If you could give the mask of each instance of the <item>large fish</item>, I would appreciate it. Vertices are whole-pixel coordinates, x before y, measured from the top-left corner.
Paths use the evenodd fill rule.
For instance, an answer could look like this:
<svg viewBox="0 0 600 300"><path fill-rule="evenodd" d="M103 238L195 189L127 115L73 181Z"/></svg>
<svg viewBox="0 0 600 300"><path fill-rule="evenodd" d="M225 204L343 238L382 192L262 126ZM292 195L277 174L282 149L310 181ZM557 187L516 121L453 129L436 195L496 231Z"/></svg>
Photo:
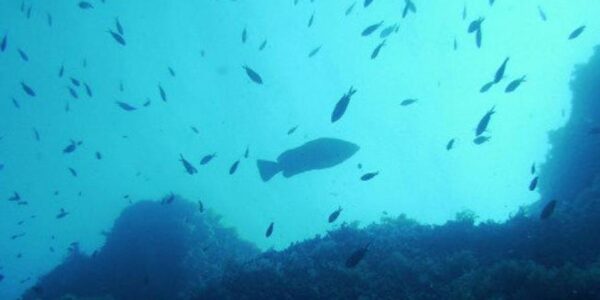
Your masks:
<svg viewBox="0 0 600 300"><path fill-rule="evenodd" d="M298 147L286 151L279 155L276 162L264 160L257 160L257 165L262 180L266 182L279 172L282 172L283 176L288 178L307 171L328 168L335 166L343 162L352 156L359 150L359 146L353 143L333 138L320 138L308 142Z"/></svg>

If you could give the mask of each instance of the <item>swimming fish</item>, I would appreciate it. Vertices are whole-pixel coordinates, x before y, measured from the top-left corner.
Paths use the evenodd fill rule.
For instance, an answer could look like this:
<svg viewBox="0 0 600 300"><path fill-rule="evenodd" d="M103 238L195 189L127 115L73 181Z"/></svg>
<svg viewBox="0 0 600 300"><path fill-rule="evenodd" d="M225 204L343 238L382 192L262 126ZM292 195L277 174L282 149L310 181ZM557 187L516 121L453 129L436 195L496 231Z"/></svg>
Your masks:
<svg viewBox="0 0 600 300"><path fill-rule="evenodd" d="M247 66L243 66L243 67L245 70L247 75L251 80L257 84L262 84L263 82L261 76L255 71L249 67Z"/></svg>
<svg viewBox="0 0 600 300"><path fill-rule="evenodd" d="M482 136L477 136L473 141L475 144L480 145L490 140L492 138L488 136L484 136L480 135Z"/></svg>
<svg viewBox="0 0 600 300"><path fill-rule="evenodd" d="M274 227L274 223L272 222L271 222L267 229L265 233L265 236L268 238L272 235Z"/></svg>
<svg viewBox="0 0 600 300"><path fill-rule="evenodd" d="M478 48L481 48L482 42L482 33L481 29L478 29L476 32L476 44Z"/></svg>
<svg viewBox="0 0 600 300"><path fill-rule="evenodd" d="M204 211L204 206L201 200L199 200L197 201L198 205L198 209L200 213L203 213Z"/></svg>
<svg viewBox="0 0 600 300"><path fill-rule="evenodd" d="M124 31L122 26L117 16L115 19L115 24L117 31L121 36L124 35Z"/></svg>
<svg viewBox="0 0 600 300"><path fill-rule="evenodd" d="M314 11L310 18L307 26L308 27L310 28L312 26L314 19Z"/></svg>
<svg viewBox="0 0 600 300"><path fill-rule="evenodd" d="M394 32L397 28L397 24L393 24L383 29L380 33L380 38L386 39L384 38L386 38Z"/></svg>
<svg viewBox="0 0 600 300"><path fill-rule="evenodd" d="M468 28L468 33L472 33L477 31L480 30L481 26L481 25L485 19L486 18L481 17L477 19L472 21L469 25Z"/></svg>
<svg viewBox="0 0 600 300"><path fill-rule="evenodd" d="M484 93L488 91L495 83L496 82L492 81L490 82L489 82L483 85L480 89L480 93Z"/></svg>
<svg viewBox="0 0 600 300"><path fill-rule="evenodd" d="M73 85L77 87L79 87L81 85L80 81L75 78L71 77L70 76L70 80Z"/></svg>
<svg viewBox="0 0 600 300"><path fill-rule="evenodd" d="M238 167L240 160L235 161L230 167L229 170L229 174L232 175L235 173Z"/></svg>
<svg viewBox="0 0 600 300"><path fill-rule="evenodd" d="M277 161L257 160L257 166L262 180L266 182L280 172L287 178L309 171L314 170L330 168L340 164L352 156L359 150L359 146L349 142L334 138L319 138L308 142L298 147L287 150L278 156Z"/></svg>
<svg viewBox="0 0 600 300"><path fill-rule="evenodd" d="M364 0L363 7L364 5L364 8L368 7L373 1L374 0Z"/></svg>
<svg viewBox="0 0 600 300"><path fill-rule="evenodd" d="M123 36L118 33L113 31L109 29L107 32L110 34L117 43L123 46L126 46L126 42Z"/></svg>
<svg viewBox="0 0 600 300"><path fill-rule="evenodd" d="M455 141L455 140L453 137L446 145L446 150L448 151L452 149L454 145Z"/></svg>
<svg viewBox="0 0 600 300"><path fill-rule="evenodd" d="M173 68L172 67L168 67L168 71L171 76L174 77L176 76L176 74Z"/></svg>
<svg viewBox="0 0 600 300"><path fill-rule="evenodd" d="M77 141L71 140L69 145L68 145L63 149L63 153L67 154L70 153L74 152L77 148L78 146L82 145L82 141Z"/></svg>
<svg viewBox="0 0 600 300"><path fill-rule="evenodd" d="M362 260L366 254L371 243L367 243L365 246L358 249L353 252L347 259L344 265L348 268L353 268L357 266Z"/></svg>
<svg viewBox="0 0 600 300"><path fill-rule="evenodd" d="M409 12L416 13L416 7L414 3L410 0L405 0L405 8L404 6L402 17L405 18L408 14Z"/></svg>
<svg viewBox="0 0 600 300"><path fill-rule="evenodd" d="M331 213L328 218L328 222L331 223L335 222L339 216L342 210L341 205L340 207Z"/></svg>
<svg viewBox="0 0 600 300"><path fill-rule="evenodd" d="M68 87L69 92L72 98L73 97L74 99L78 99L78 94L72 87Z"/></svg>
<svg viewBox="0 0 600 300"><path fill-rule="evenodd" d="M265 39L260 45L258 49L260 51L264 50L264 48L265 48L267 44L267 40Z"/></svg>
<svg viewBox="0 0 600 300"><path fill-rule="evenodd" d="M536 172L536 166L534 162L531 166L530 172L532 173L530 174L535 174Z"/></svg>
<svg viewBox="0 0 600 300"><path fill-rule="evenodd" d="M381 21L381 22L373 24L368 26L362 31L361 35L364 36L368 36L377 30L384 22L385 21Z"/></svg>
<svg viewBox="0 0 600 300"><path fill-rule="evenodd" d="M543 21L547 21L547 17L541 6L537 6L540 17L542 20Z"/></svg>
<svg viewBox="0 0 600 300"><path fill-rule="evenodd" d="M495 74L494 81L492 82L496 83L500 82L503 77L505 72L506 66L510 58L508 57L507 57L498 69Z"/></svg>
<svg viewBox="0 0 600 300"><path fill-rule="evenodd" d="M167 96L165 91L159 83L158 87L160 96L163 102L167 102Z"/></svg>
<svg viewBox="0 0 600 300"><path fill-rule="evenodd" d="M101 160L102 158L102 154L100 152L96 152L95 155L95 156L97 160Z"/></svg>
<svg viewBox="0 0 600 300"><path fill-rule="evenodd" d="M247 39L247 31L245 27L242 32L242 37L241 35L242 43L245 43Z"/></svg>
<svg viewBox="0 0 600 300"><path fill-rule="evenodd" d="M571 32L568 38L570 40L574 39L578 37L579 37L586 27L587 26L581 26Z"/></svg>
<svg viewBox="0 0 600 300"><path fill-rule="evenodd" d="M535 190L536 187L538 182L538 177L536 177L538 176L534 177L531 181L529 185L529 190L531 191Z"/></svg>
<svg viewBox="0 0 600 300"><path fill-rule="evenodd" d="M355 7L356 3L357 2L353 2L345 11L345 16L347 16L352 12L354 7Z"/></svg>
<svg viewBox="0 0 600 300"><path fill-rule="evenodd" d="M494 106L481 118L477 126L476 131L476 136L480 136L482 134L486 131L492 116L495 112L495 106Z"/></svg>
<svg viewBox="0 0 600 300"><path fill-rule="evenodd" d="M37 129L35 127L33 130L34 134L34 137L36 141L40 141L40 135Z"/></svg>
<svg viewBox="0 0 600 300"><path fill-rule="evenodd" d="M555 209L557 202L556 200L551 200L546 204L540 214L540 218L541 220L545 220L549 218L553 213Z"/></svg>
<svg viewBox="0 0 600 300"><path fill-rule="evenodd" d="M8 201L20 201L21 199L21 197L19 193L15 192L14 191L12 196L8 198Z"/></svg>
<svg viewBox="0 0 600 300"><path fill-rule="evenodd" d="M119 101L114 102L122 109L126 111L135 111L137 108L127 103Z"/></svg>
<svg viewBox="0 0 600 300"><path fill-rule="evenodd" d="M78 4L78 5L80 8L85 10L86 9L90 9L94 8L92 4L86 1L80 1Z"/></svg>
<svg viewBox="0 0 600 300"><path fill-rule="evenodd" d="M208 163L215 157L216 157L216 153L213 153L211 154L206 155L201 159L200 164L203 165L204 165Z"/></svg>
<svg viewBox="0 0 600 300"><path fill-rule="evenodd" d="M21 80L21 84L22 88L26 94L32 97L35 97L36 95L35 91L28 85L22 81Z"/></svg>
<svg viewBox="0 0 600 300"><path fill-rule="evenodd" d="M371 59L375 59L378 55L382 47L385 45L386 41L387 40L383 40L373 51L371 55Z"/></svg>
<svg viewBox="0 0 600 300"><path fill-rule="evenodd" d="M20 49L17 49L18 52L20 56L23 61L27 62L29 61L29 57L24 50Z"/></svg>
<svg viewBox="0 0 600 300"><path fill-rule="evenodd" d="M331 115L331 123L334 123L340 119L344 114L349 104L349 102L351 98L356 92L356 90L351 86L348 92L341 97L336 104L333 111Z"/></svg>
<svg viewBox="0 0 600 300"><path fill-rule="evenodd" d="M78 176L76 170L72 168L69 167L68 169L71 174L73 177L77 177Z"/></svg>
<svg viewBox="0 0 600 300"><path fill-rule="evenodd" d="M321 47L322 46L319 46L315 48L309 52L308 57L310 58L314 56L320 51Z"/></svg>
<svg viewBox="0 0 600 300"><path fill-rule="evenodd" d="M173 193L169 193L171 194L165 197L161 200L161 204L171 204L175 199L175 195Z"/></svg>
<svg viewBox="0 0 600 300"><path fill-rule="evenodd" d="M526 75L521 76L523 77L514 80L508 84L505 90L505 93L510 93L516 90L522 83L526 81Z"/></svg>
<svg viewBox="0 0 600 300"><path fill-rule="evenodd" d="M291 128L287 131L287 135L291 135L292 134L297 130L298 126L297 124L296 126L295 126Z"/></svg>
<svg viewBox="0 0 600 300"><path fill-rule="evenodd" d="M61 219L67 216L69 213L62 208L61 208L59 213L56 215L56 219Z"/></svg>
<svg viewBox="0 0 600 300"><path fill-rule="evenodd" d="M92 91L90 87L87 83L83 83L84 87L86 91L86 94L89 95L87 96L91 98L93 95Z"/></svg>
<svg viewBox="0 0 600 300"><path fill-rule="evenodd" d="M0 43L0 51L3 52L4 52L7 46L7 34L5 34L1 42Z"/></svg>
<svg viewBox="0 0 600 300"><path fill-rule="evenodd" d="M418 99L410 98L406 99L405 99L401 101L400 105L403 106L407 106L415 103L419 100Z"/></svg>
<svg viewBox="0 0 600 300"><path fill-rule="evenodd" d="M180 154L180 160L182 163L188 174L192 175L196 173L197 173L197 169L188 161L184 158L182 154Z"/></svg>
<svg viewBox="0 0 600 300"><path fill-rule="evenodd" d="M368 181L372 179L379 174L378 170L377 172L370 172L363 175L359 178L363 181Z"/></svg>

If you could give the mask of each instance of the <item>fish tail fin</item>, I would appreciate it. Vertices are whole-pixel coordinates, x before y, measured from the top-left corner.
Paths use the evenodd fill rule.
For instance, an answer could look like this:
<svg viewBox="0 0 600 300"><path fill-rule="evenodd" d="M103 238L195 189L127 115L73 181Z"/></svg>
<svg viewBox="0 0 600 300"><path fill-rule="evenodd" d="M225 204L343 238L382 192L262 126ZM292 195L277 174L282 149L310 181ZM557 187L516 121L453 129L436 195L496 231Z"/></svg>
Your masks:
<svg viewBox="0 0 600 300"><path fill-rule="evenodd" d="M265 182L271 179L271 178L282 170L280 166L277 162L275 162L264 160L257 160L257 165L262 180Z"/></svg>

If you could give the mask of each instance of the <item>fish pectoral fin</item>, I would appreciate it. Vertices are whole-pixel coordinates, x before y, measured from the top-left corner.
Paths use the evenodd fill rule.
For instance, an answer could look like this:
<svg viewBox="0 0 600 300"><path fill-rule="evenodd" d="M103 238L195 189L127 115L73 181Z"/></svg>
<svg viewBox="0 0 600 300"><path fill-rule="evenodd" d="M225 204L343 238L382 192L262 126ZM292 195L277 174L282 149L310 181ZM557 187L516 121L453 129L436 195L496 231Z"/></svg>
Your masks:
<svg viewBox="0 0 600 300"><path fill-rule="evenodd" d="M275 162L264 160L257 160L257 166L262 180L265 182L271 179L271 178L282 170L280 166L277 162Z"/></svg>

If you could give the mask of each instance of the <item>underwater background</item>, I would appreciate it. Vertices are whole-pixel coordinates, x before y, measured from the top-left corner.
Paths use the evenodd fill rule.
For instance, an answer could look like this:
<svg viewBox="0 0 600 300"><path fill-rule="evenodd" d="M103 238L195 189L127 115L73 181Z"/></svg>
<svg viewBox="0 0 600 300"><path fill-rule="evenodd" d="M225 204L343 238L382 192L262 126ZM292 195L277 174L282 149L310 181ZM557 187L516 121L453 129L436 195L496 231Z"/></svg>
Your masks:
<svg viewBox="0 0 600 300"><path fill-rule="evenodd" d="M599 77L600 1L527 1L505 0L431 1L405 0L335 0L70 1L0 0L0 299L438 299L600 299L600 168Z"/></svg>

